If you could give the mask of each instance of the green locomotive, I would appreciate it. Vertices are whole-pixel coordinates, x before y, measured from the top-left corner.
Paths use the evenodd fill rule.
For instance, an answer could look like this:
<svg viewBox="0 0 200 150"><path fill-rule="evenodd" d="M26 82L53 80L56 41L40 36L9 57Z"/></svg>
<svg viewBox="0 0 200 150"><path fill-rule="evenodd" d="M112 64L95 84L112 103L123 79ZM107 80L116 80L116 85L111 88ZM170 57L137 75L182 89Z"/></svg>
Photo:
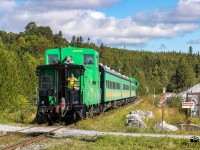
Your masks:
<svg viewBox="0 0 200 150"><path fill-rule="evenodd" d="M37 66L37 75L39 76L38 99L38 106L37 117L39 118L46 115L50 120L53 118L57 119L60 118L64 118L64 120L75 119L76 117L85 118L104 111L110 108L118 107L134 100L136 97L137 90L139 85L136 79L127 77L106 67L99 64L99 53L93 49L70 47L63 48L51 49L47 50L45 54L45 65Z"/></svg>

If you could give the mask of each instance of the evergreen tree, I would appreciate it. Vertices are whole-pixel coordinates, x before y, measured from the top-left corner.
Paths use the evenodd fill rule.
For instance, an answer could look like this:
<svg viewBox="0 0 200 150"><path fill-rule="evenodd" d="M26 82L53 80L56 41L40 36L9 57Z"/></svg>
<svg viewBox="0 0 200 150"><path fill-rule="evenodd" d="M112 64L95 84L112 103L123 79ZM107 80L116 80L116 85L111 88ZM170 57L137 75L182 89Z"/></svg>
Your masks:
<svg viewBox="0 0 200 150"><path fill-rule="evenodd" d="M188 51L189 55L192 55L193 50L192 46L190 46Z"/></svg>
<svg viewBox="0 0 200 150"><path fill-rule="evenodd" d="M188 62L182 58L179 60L179 64L176 70L176 74L173 76L173 80L172 78L175 87L174 88L178 91L184 90L192 86L195 82L195 74L193 70L193 69L190 64L186 63Z"/></svg>
<svg viewBox="0 0 200 150"><path fill-rule="evenodd" d="M73 35L71 41L71 46L75 46L76 42L76 38L75 35Z"/></svg>
<svg viewBox="0 0 200 150"><path fill-rule="evenodd" d="M25 28L25 34L30 35L37 34L36 31L37 31L37 27L35 22L32 22L28 23L28 24Z"/></svg>

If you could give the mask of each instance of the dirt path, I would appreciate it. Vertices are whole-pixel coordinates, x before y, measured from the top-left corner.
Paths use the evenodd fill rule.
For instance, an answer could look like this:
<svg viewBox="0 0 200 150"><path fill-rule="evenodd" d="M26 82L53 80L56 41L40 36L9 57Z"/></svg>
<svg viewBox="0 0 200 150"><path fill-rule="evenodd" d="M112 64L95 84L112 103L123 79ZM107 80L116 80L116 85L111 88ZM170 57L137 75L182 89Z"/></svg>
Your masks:
<svg viewBox="0 0 200 150"><path fill-rule="evenodd" d="M63 127L55 132L55 135L51 136L52 137L56 138L67 137L84 136L94 136L107 135L124 136L141 137L141 136L152 137L163 137L180 138L184 138L188 139L195 135L178 135L160 134L150 134L130 133L112 132L104 132L88 130L73 129L68 127ZM48 132L54 128L58 128L56 127L35 127L37 128L33 128L21 131L24 133L38 133L38 132L42 133ZM17 131L23 129L28 128L26 127L13 126L7 125L0 125L0 132L4 133L9 132Z"/></svg>

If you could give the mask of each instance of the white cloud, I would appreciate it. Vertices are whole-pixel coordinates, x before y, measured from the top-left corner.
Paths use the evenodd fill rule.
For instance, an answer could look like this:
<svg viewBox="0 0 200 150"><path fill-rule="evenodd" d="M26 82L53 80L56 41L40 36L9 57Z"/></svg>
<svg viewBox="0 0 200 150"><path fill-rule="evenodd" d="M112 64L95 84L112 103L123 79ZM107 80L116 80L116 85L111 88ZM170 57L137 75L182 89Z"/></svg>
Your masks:
<svg viewBox="0 0 200 150"><path fill-rule="evenodd" d="M194 39L196 40L191 40L186 43L190 44L200 44L200 39Z"/></svg>
<svg viewBox="0 0 200 150"><path fill-rule="evenodd" d="M10 9L14 9L12 8L16 7L16 5L15 0L4 0L0 1L0 11L5 11L6 9L6 11Z"/></svg>
<svg viewBox="0 0 200 150"><path fill-rule="evenodd" d="M199 22L200 16L200 1L198 0L179 0L179 3L177 8L176 8L174 12L175 18L176 19L179 21L186 21L191 22L189 21L195 22L193 21Z"/></svg>
<svg viewBox="0 0 200 150"><path fill-rule="evenodd" d="M141 23L147 23L150 25L154 25L158 23L169 23L173 24L180 23L199 23L200 21L200 0L179 0L178 6L174 8L169 10L158 9L153 11L154 12L142 12L136 13L133 17L133 19Z"/></svg>

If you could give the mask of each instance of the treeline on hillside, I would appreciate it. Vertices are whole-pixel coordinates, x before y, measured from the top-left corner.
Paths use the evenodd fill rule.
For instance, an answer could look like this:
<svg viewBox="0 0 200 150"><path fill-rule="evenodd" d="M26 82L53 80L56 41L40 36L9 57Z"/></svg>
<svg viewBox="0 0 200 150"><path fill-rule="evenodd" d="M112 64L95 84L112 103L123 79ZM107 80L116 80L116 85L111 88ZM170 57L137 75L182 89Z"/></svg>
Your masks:
<svg viewBox="0 0 200 150"><path fill-rule="evenodd" d="M35 74L35 70L37 65L43 64L44 60L44 51L49 48L64 47L68 46L93 48L100 53L100 62L119 72L128 76L132 76L139 80L140 86L139 90L140 94L152 93L154 88L158 94L162 92L163 85L167 85L167 92L178 92L186 89L199 82L200 78L199 72L200 62L200 58L199 54L193 54L192 47L189 48L188 53L168 52L156 53L145 51L128 50L108 47L103 45L99 46L91 42L89 37L85 40L80 36L77 37L73 36L70 42L65 38L64 38L61 31L55 35L49 26L37 26L35 22L30 22L25 28L25 32L16 33L0 31L0 65L1 63L0 72L0 109L8 108L13 104L12 106L16 108L33 101L36 96L37 78Z"/></svg>

